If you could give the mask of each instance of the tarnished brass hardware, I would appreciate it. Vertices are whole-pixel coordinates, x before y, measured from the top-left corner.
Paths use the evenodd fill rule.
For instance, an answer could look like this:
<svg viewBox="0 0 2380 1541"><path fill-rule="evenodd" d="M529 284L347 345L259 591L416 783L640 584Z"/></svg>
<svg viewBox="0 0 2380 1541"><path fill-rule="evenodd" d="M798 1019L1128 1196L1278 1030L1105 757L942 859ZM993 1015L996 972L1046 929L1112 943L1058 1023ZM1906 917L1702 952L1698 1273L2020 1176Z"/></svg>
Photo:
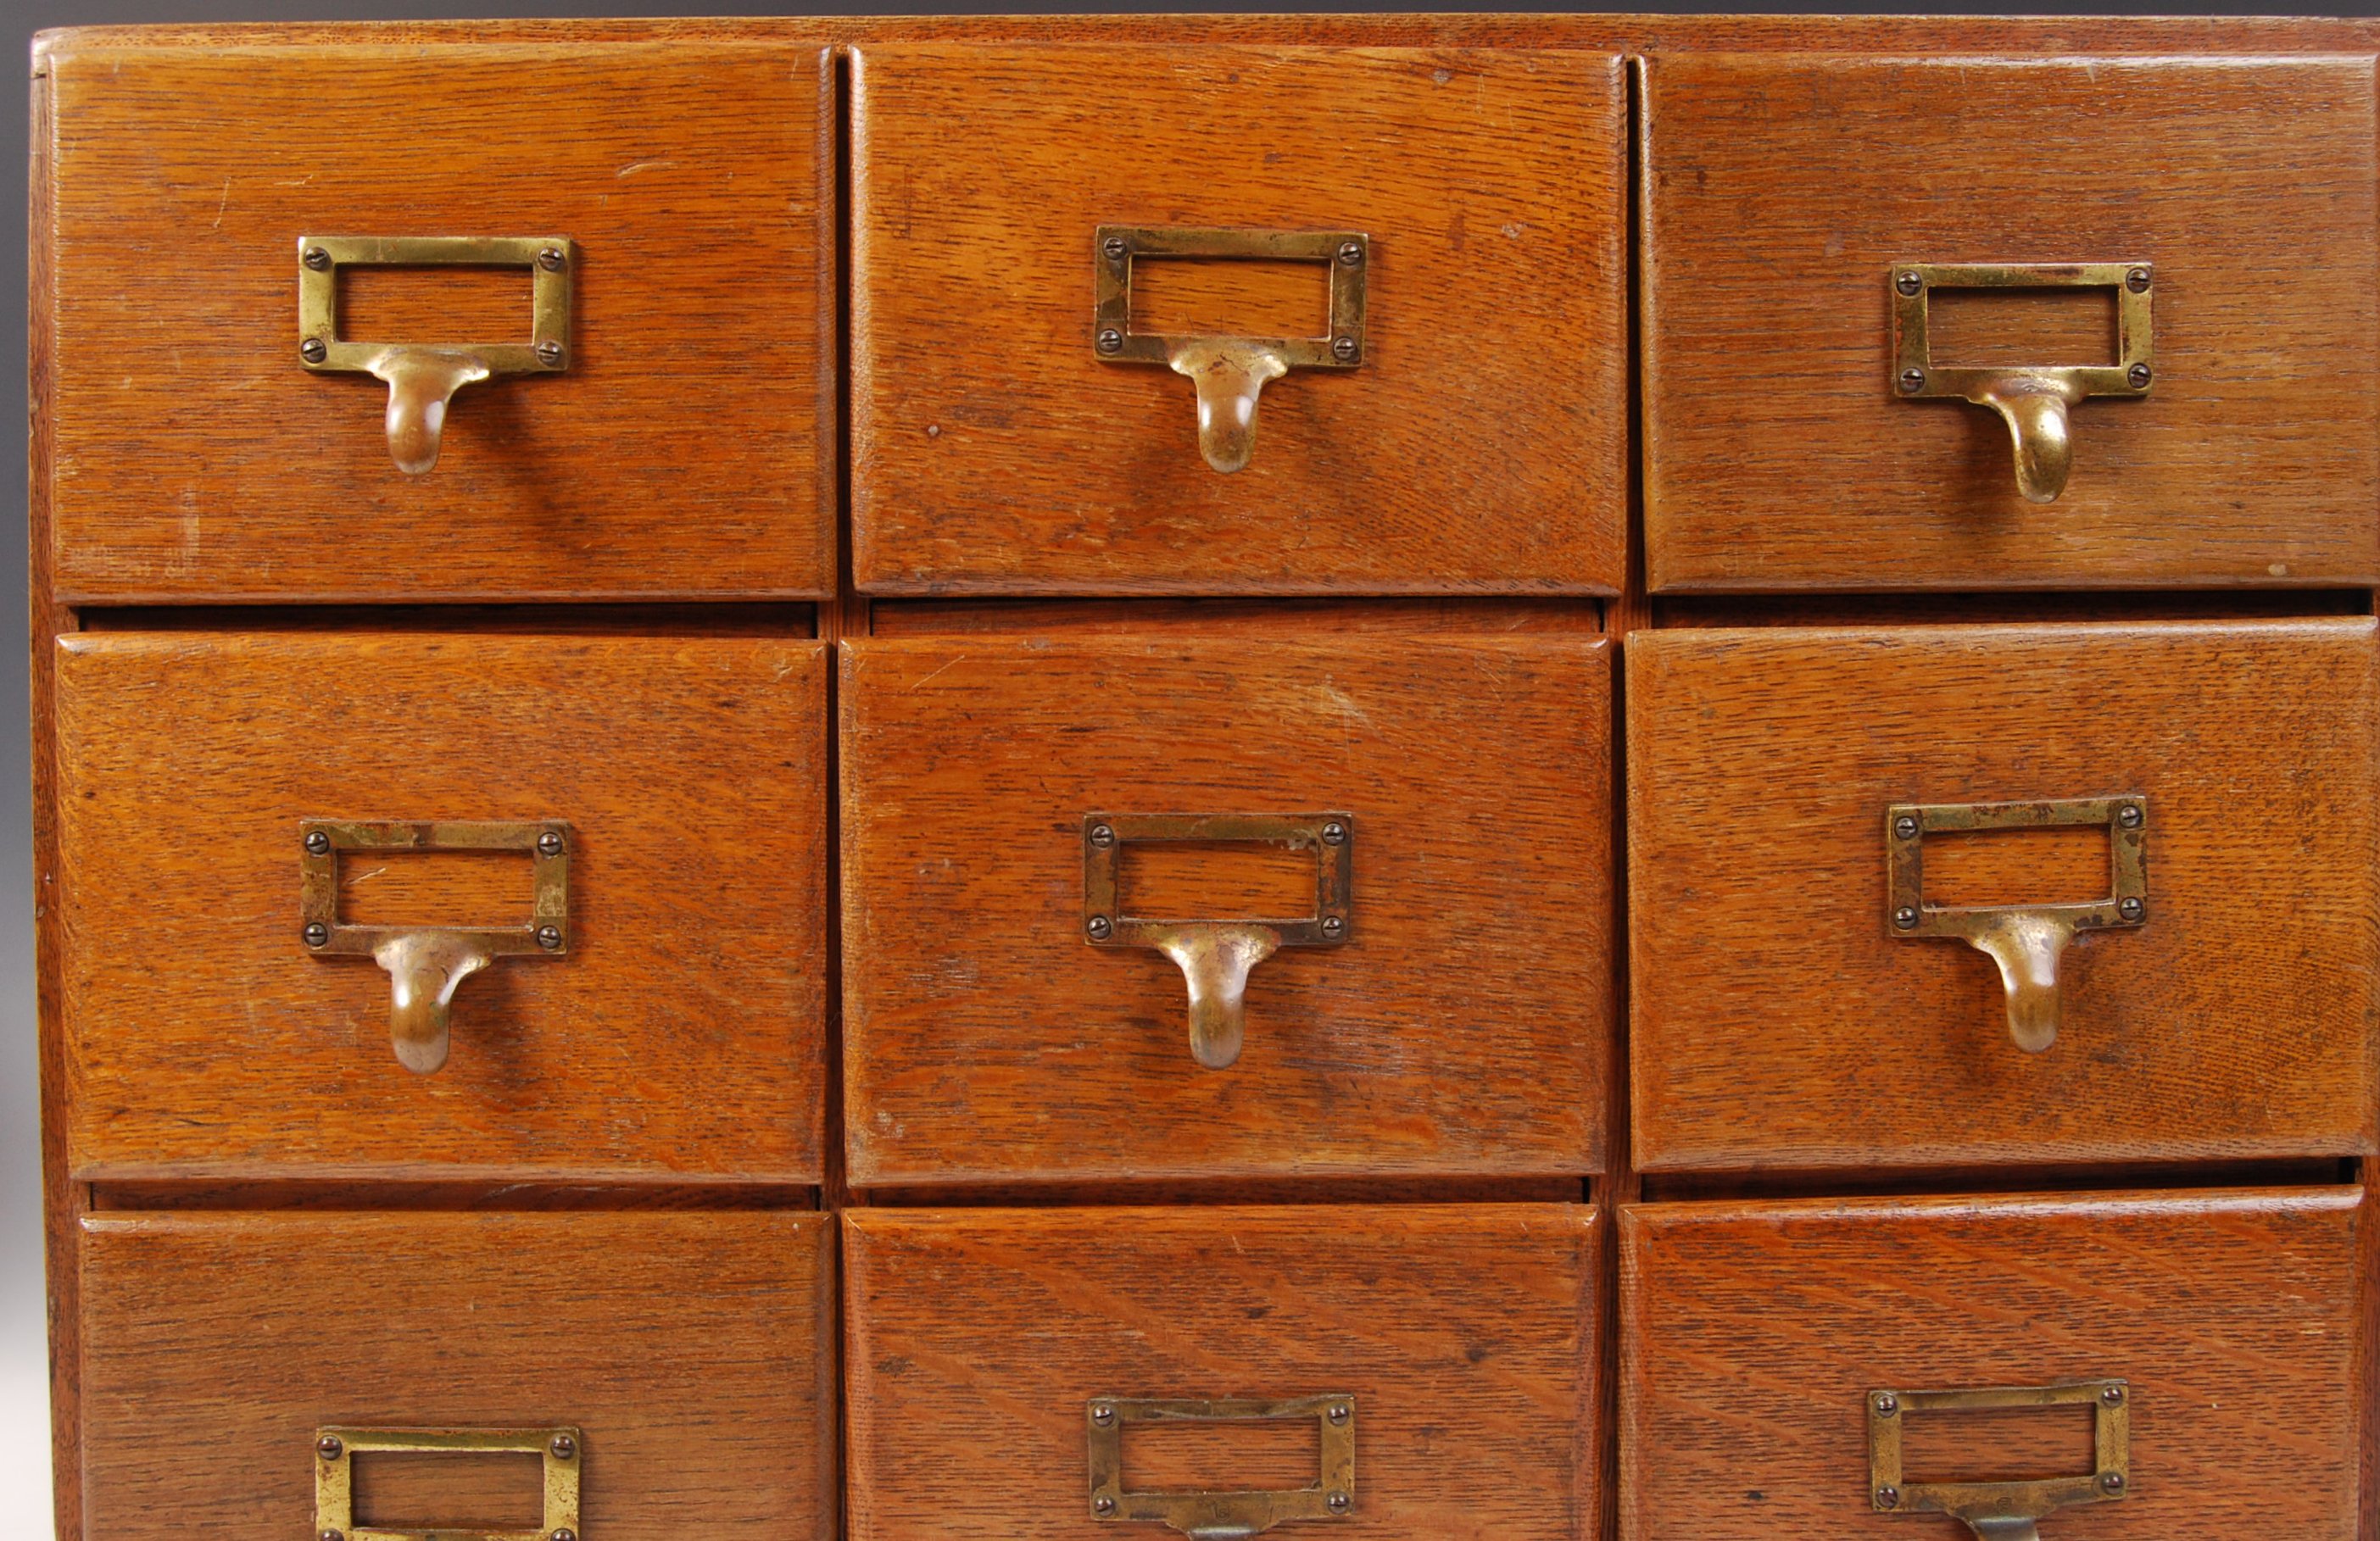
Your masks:
<svg viewBox="0 0 2380 1541"><path fill-rule="evenodd" d="M1888 273L1896 318L1892 391L1908 399L1954 397L1992 408L2011 430L2018 487L2028 502L2053 503L2064 490L2071 466L2070 407L2094 394L2135 398L2149 394L2153 382L2152 314L2154 267L2146 262L2055 264L1944 264L1898 261ZM2111 287L2118 297L2119 359L2114 365L1937 367L1930 358L1927 307L1934 288L2037 288L2079 286Z"/></svg>
<svg viewBox="0 0 2380 1541"><path fill-rule="evenodd" d="M1203 456L1215 470L1229 473L1244 468L1253 454L1259 394L1266 383L1294 369L1353 369L1364 357L1369 236L1356 231L1296 231L1100 225L1095 233L1094 356L1107 362L1162 363L1191 380L1196 394L1199 442ZM1330 272L1329 331L1319 337L1261 337L1135 334L1132 328L1132 266L1137 258L1291 261L1322 263Z"/></svg>
<svg viewBox="0 0 2380 1541"><path fill-rule="evenodd" d="M462 980L502 956L560 957L568 952L569 825L560 821L444 821L439 822L309 820L301 822L301 937L308 950L319 956L370 956L390 974L392 984L391 1030L396 1057L407 1068L425 1074L442 1068L449 1053L451 1001ZM532 857L532 909L530 920L518 926L482 928L360 925L342 922L338 916L338 864L342 851L522 851Z"/></svg>
<svg viewBox="0 0 2380 1541"><path fill-rule="evenodd" d="M2060 1025L2059 961L2067 946L2082 931L2141 927L2147 919L2146 840L2149 811L2145 796L2129 796L1990 804L1892 805L1885 812L1888 876L1886 924L1888 934L1903 939L1957 939L1988 954L1998 964L2006 991L2010 1033L2021 1049L2038 1053L2055 1042ZM1924 897L1923 840L1927 833L2014 831L2076 826L2105 826L2109 831L2111 892L2105 900L2032 905L1958 907L1926 905Z"/></svg>
<svg viewBox="0 0 2380 1541"><path fill-rule="evenodd" d="M390 386L384 430L397 468L408 474L423 474L436 465L448 403L460 387L506 374L561 372L568 368L568 337L577 253L574 243L564 237L303 237L299 239L298 316L301 361L310 371L370 373ZM337 313L337 271L354 265L522 267L532 273L530 339L527 342L374 342L340 340Z"/></svg>
<svg viewBox="0 0 2380 1541"><path fill-rule="evenodd" d="M1876 1389L1866 1393L1871 1508L1881 1512L1948 1514L1964 1523L1981 1541L2039 1541L2038 1522L2060 1509L2082 1504L2119 1500L2130 1495L2129 1420L2132 1396L2125 1379L2103 1379L2040 1387L1918 1391ZM2025 1481L1907 1483L1902 1480L1902 1426L1912 1414L2060 1407L2088 1404L2095 1410L2094 1438L2095 1468L2087 1474Z"/></svg>
<svg viewBox="0 0 2380 1541"><path fill-rule="evenodd" d="M1162 1523L1198 1541L1237 1541L1294 1520L1346 1520L1354 1514L1354 1397L1346 1393L1275 1400L1232 1399L1173 1401L1095 1396L1087 1405L1090 1511L1096 1520ZM1297 1489L1275 1490L1126 1492L1123 1487L1123 1432L1133 1424L1301 1421L1314 1419L1321 1436L1318 1482Z"/></svg>
<svg viewBox="0 0 2380 1541"><path fill-rule="evenodd" d="M1228 1068L1241 1053L1245 1032L1245 989L1251 968L1283 946L1338 946L1353 934L1352 857L1354 824L1351 814L1328 812L1289 815L1087 815L1084 820L1085 937L1095 947L1152 947L1173 960L1186 977L1190 1046L1196 1062L1208 1069ZM1256 843L1313 853L1317 862L1315 911L1305 917L1154 918L1120 915L1118 876L1123 848L1131 843Z"/></svg>
<svg viewBox="0 0 2380 1541"><path fill-rule="evenodd" d="M337 1535L345 1541L577 1541L579 1516L582 1438L573 1426L489 1429L392 1429L334 1426L319 1429L315 1442L316 1537ZM358 1451L371 1453L536 1454L542 1462L542 1517L535 1530L473 1529L450 1526L405 1530L354 1525L351 1459Z"/></svg>

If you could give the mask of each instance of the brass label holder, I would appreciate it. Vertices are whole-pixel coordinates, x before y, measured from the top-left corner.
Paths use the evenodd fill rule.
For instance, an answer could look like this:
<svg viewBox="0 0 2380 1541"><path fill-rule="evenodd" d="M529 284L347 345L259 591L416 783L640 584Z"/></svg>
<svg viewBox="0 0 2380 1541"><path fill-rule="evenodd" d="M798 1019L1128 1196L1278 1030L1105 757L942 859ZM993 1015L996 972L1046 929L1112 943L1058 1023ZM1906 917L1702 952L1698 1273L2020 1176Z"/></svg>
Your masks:
<svg viewBox="0 0 2380 1541"><path fill-rule="evenodd" d="M2039 1541L2038 1522L2063 1508L2123 1499L2131 1492L2129 1419L2132 1398L2126 1379L2101 1379L2037 1387L1935 1390L1873 1389L1866 1394L1871 1507L1877 1512L1949 1514L1965 1523L1980 1541ZM1909 1415L1921 1413L2046 1408L2089 1404L2094 1410L2094 1470L2086 1474L2025 1481L1911 1483L1902 1480L1902 1427Z"/></svg>
<svg viewBox="0 0 2380 1541"><path fill-rule="evenodd" d="M1245 468L1254 452L1258 396L1265 383L1295 369L1347 370L1358 367L1364 358L1369 238L1365 232L1343 230L1277 230L1104 224L1096 227L1094 245L1095 298L1093 342L1095 357L1105 362L1164 364L1192 381L1196 393L1200 451L1212 469L1228 473ZM1271 337L1135 333L1132 323L1133 264L1143 258L1305 261L1325 265L1330 274L1328 333L1317 337Z"/></svg>
<svg viewBox="0 0 2380 1541"><path fill-rule="evenodd" d="M2060 1024L2059 959L2075 937L2086 931L2140 928L2147 919L2147 799L2137 795L2028 802L1888 806L1884 816L1888 880L1886 921L1888 934L1904 940L1958 939L1992 957L1998 965L2007 998L2009 1029L2016 1044L2031 1052L2044 1051L2056 1040ZM1925 902L1923 841L1928 833L2010 831L2102 825L2109 831L2111 892L2097 901L2008 906L1934 906Z"/></svg>
<svg viewBox="0 0 2380 1541"><path fill-rule="evenodd" d="M1083 822L1084 935L1093 947L1150 947L1171 957L1184 974L1189 998L1188 1029L1193 1057L1207 1069L1226 1069L1237 1061L1245 1037L1245 991L1251 969L1282 947L1342 945L1353 933L1352 864L1354 827L1352 814L1323 812L1282 815L1086 815ZM1128 916L1119 912L1119 873L1123 848L1133 843L1246 843L1315 854L1316 898L1312 915L1291 918L1165 919Z"/></svg>
<svg viewBox="0 0 2380 1541"><path fill-rule="evenodd" d="M437 462L448 404L460 387L503 375L556 373L567 370L576 246L567 237L301 237L298 242L298 327L300 361L312 373L361 372L375 376L390 387L384 429L393 460L407 474L426 474ZM337 274L343 267L368 265L419 267L520 267L532 274L530 336L527 342L375 342L341 340L337 311Z"/></svg>
<svg viewBox="0 0 2380 1541"><path fill-rule="evenodd" d="M559 958L568 953L570 825L560 820L411 822L311 819L301 822L301 940L309 952L322 957L370 957L390 974L392 983L391 1030L396 1056L407 1068L423 1074L442 1068L449 1053L451 1001L462 980L501 957ZM338 872L343 852L443 851L524 852L532 857L532 914L523 924L483 928L350 924L338 915Z"/></svg>
<svg viewBox="0 0 2380 1541"><path fill-rule="evenodd" d="M577 1541L583 1438L576 1426L482 1429L400 1429L332 1426L317 1429L314 1445L317 1541ZM357 1453L516 1453L539 1455L542 1463L542 1519L533 1531L444 1527L418 1529L358 1528L354 1523L352 1458Z"/></svg>
<svg viewBox="0 0 2380 1541"><path fill-rule="evenodd" d="M1255 1399L1166 1400L1095 1397L1086 1405L1090 1512L1096 1521L1160 1523L1197 1541L1237 1541L1293 1521L1347 1520L1354 1514L1355 1399L1338 1393L1273 1401ZM1319 1431L1319 1471L1316 1483L1301 1488L1269 1490L1128 1492L1123 1486L1123 1437L1125 1426L1139 1424L1293 1422L1313 1419Z"/></svg>
<svg viewBox="0 0 2380 1541"><path fill-rule="evenodd" d="M2089 396L2143 397L2153 389L2153 264L2146 262L2044 264L1944 264L1906 261L1893 263L1887 279L1894 300L1893 391L1903 399L1955 398L1989 407L2002 417L2012 435L2017 482L2023 498L2037 504L2054 503L2066 486L2072 461L2069 409ZM2111 287L2118 297L2118 360L2114 365L1936 366L1929 352L1929 301L1935 288Z"/></svg>

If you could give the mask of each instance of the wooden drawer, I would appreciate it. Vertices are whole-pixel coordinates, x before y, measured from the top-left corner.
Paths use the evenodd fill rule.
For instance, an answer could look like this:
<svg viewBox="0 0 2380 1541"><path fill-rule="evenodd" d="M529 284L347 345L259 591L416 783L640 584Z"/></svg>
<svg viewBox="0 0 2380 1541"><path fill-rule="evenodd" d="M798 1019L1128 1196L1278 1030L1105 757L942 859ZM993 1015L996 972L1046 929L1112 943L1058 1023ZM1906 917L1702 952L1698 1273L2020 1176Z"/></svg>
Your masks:
<svg viewBox="0 0 2380 1541"><path fill-rule="evenodd" d="M1272 1507L1293 1535L1587 1541L1601 1529L1599 1223L1595 1209L1574 1205L1415 1206L845 1212L849 1532L854 1541L962 1541L990 1535L1161 1537L1198 1523L1232 1523ZM1234 1496L1203 1510L1189 1488Z"/></svg>
<svg viewBox="0 0 2380 1541"><path fill-rule="evenodd" d="M2380 575L2380 396L2374 65L2371 56L2165 58L1677 54L1646 61L1645 531L1649 584L1658 591L2368 584ZM2019 488L2013 420L2046 445L2067 384L2020 366L2098 366L2068 422L2071 473L2053 503L2037 504ZM2112 264L2077 286L1979 289L1987 274L1926 272L1977 264ZM2004 394L2011 418L1993 408L1937 392ZM2031 496L2052 491L2047 458Z"/></svg>
<svg viewBox="0 0 2380 1541"><path fill-rule="evenodd" d="M732 1533L832 1541L837 1531L832 1221L820 1214L283 1214L115 1212L86 1218L81 1235L82 1532L91 1541L163 1541L197 1535L306 1536L326 1530L427 1533L463 1541L487 1530L549 1540L556 1529L626 1541ZM393 1450L438 1430L494 1434L518 1453ZM540 1476L575 1490L575 1512L541 1502ZM345 1477L349 1526L317 1505Z"/></svg>
<svg viewBox="0 0 2380 1541"><path fill-rule="evenodd" d="M33 233L55 291L48 339L56 587L60 600L417 600L827 595L834 588L834 195L832 70L822 50L795 41L592 42L557 39L497 43L220 42L208 46L52 45L55 228ZM394 459L389 388L367 372L379 343L414 346L382 369L423 382L422 421L442 382L422 346L444 346L500 372L453 395L434 470L407 475ZM369 239L503 237L498 268L381 266L438 253L368 249ZM335 337L299 311L307 285L335 301ZM304 356L308 337L327 343L319 366Z"/></svg>
<svg viewBox="0 0 2380 1541"><path fill-rule="evenodd" d="M2374 1149L2374 645L2371 619L2296 622L1809 630L1638 631L1629 638L1632 1045L1635 1158L1644 1171L2314 1157ZM2075 819L2063 827L1987 828L2045 817Z"/></svg>
<svg viewBox="0 0 2380 1541"><path fill-rule="evenodd" d="M2061 1480L2083 1503L2052 1509L2039 1525L2044 1541L2157 1541L2190 1535L2288 1535L2295 1541L2353 1541L2357 1521L2357 1455L2361 1439L2357 1189L1632 1207L1621 1216L1621 1541L1765 1541L1792 1534L1871 1541L1953 1541L1971 1533L1936 1507L1935 1484ZM2038 1407L1962 1410L1925 1393L2070 1387ZM1900 1480L1871 1463L1872 1440L1899 1448ZM2006 1493L1973 1493L1985 1518L2010 1509ZM2107 1462L2109 1440L2130 1443L2121 1462Z"/></svg>
<svg viewBox="0 0 2380 1541"><path fill-rule="evenodd" d="M843 690L845 1072L849 1176L857 1186L1066 1179L1575 1174L1600 1169L1609 1039L1609 653L1604 641L1582 637L1231 640L1142 637L958 638L846 642ZM1254 955L1238 1004L1229 964Z"/></svg>
<svg viewBox="0 0 2380 1541"><path fill-rule="evenodd" d="M1622 75L1612 55L1493 50L1138 44L886 44L854 51L853 532L856 583L879 593L1176 593L1615 592L1623 575L1627 441ZM1242 386L1287 361L1255 400L1253 459L1231 475ZM1194 377L1215 396L1212 434L1202 438Z"/></svg>
<svg viewBox="0 0 2380 1541"><path fill-rule="evenodd" d="M64 637L57 655L63 1001L72 1171L79 1179L353 1177L819 1180L822 1121L826 776L823 646L807 639L123 633ZM427 1074L443 1053L435 1000L444 979L451 1016L452 1058ZM433 839L450 849L381 849L383 844ZM376 831L338 821L410 821Z"/></svg>

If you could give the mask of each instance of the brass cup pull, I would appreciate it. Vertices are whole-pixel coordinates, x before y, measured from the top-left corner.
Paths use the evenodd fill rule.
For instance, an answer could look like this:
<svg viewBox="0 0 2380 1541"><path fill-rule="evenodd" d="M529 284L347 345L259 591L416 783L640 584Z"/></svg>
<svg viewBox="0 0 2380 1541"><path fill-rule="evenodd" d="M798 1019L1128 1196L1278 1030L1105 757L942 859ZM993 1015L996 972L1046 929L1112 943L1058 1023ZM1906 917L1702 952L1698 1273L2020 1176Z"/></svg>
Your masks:
<svg viewBox="0 0 2380 1541"><path fill-rule="evenodd" d="M576 1426L480 1429L431 1428L380 1428L332 1426L317 1428L313 1445L316 1500L315 1535L322 1541L577 1541L584 1440ZM534 1454L541 1460L541 1517L535 1530L442 1525L416 1530L356 1524L352 1459L358 1454Z"/></svg>
<svg viewBox="0 0 2380 1541"><path fill-rule="evenodd" d="M2142 398L2153 388L2153 265L2145 262L2065 264L1939 264L1898 261L1888 273L1894 301L1894 393L1905 399L1958 398L1988 407L1999 415L2011 432L2017 485L2023 498L2037 504L2055 502L2067 485L2073 457L2070 409L2091 395ZM1930 356L1929 303L1934 288L2040 288L2108 286L2118 295L2118 362L2106 366L1937 366Z"/></svg>
<svg viewBox="0 0 2380 1541"><path fill-rule="evenodd" d="M1873 1389L1866 1394L1871 1509L1881 1513L1949 1515L1961 1521L1982 1541L2039 1541L2039 1522L2068 1506L2122 1500L2131 1493L2129 1421L2132 1396L2127 1380L2103 1379L2038 1387L1933 1390ZM2094 1467L2089 1473L2027 1480L1985 1482L1912 1482L1904 1479L1902 1428L1912 1415L1933 1412L1970 1412L2046 1408L2087 1405L2094 1409Z"/></svg>
<svg viewBox="0 0 2380 1541"><path fill-rule="evenodd" d="M424 1074L442 1069L450 1053L452 1000L464 979L502 957L557 958L567 954L569 940L568 877L570 826L561 821L450 821L439 822L306 820L301 823L301 940L311 954L328 957L369 956L390 975L392 991L390 1027L395 1056L408 1069ZM350 924L338 918L339 862L343 852L431 851L522 851L532 856L532 915L525 925L485 928Z"/></svg>
<svg viewBox="0 0 2380 1541"><path fill-rule="evenodd" d="M1090 1512L1095 1521L1162 1523L1197 1541L1239 1541L1291 1521L1345 1521L1355 1514L1355 1400L1351 1394L1335 1393L1275 1401L1253 1399L1170 1400L1094 1397L1086 1405ZM1123 1431L1135 1425L1291 1422L1314 1421L1319 1432L1319 1467L1315 1483L1296 1489L1215 1491L1127 1491L1123 1485Z"/></svg>
<svg viewBox="0 0 2380 1541"><path fill-rule="evenodd" d="M300 361L313 373L362 372L379 378L390 387L384 424L388 447L397 468L409 475L424 474L436 465L451 399L461 387L507 374L555 373L566 370L576 247L565 237L304 237L299 240L298 316ZM358 265L526 268L532 275L530 335L528 343L421 343L344 341L339 333L336 276L341 268Z"/></svg>
<svg viewBox="0 0 2380 1541"><path fill-rule="evenodd" d="M1095 358L1109 363L1163 363L1194 383L1200 453L1214 470L1229 473L1245 468L1254 453L1258 400L1264 385L1295 369L1347 370L1361 365L1365 348L1366 278L1370 260L1369 237L1357 231L1285 231L1100 225L1094 234L1095 302L1093 342ZM1135 260L1155 258L1298 261L1325 264L1330 275L1328 334L1314 337L1257 337L1135 333L1132 322L1132 285Z"/></svg>
<svg viewBox="0 0 2380 1541"><path fill-rule="evenodd" d="M1245 992L1251 969L1283 946L1337 946L1353 933L1352 880L1353 817L1343 813L1311 814L1203 816L1091 814L1084 818L1084 935L1093 947L1151 947L1173 960L1184 976L1188 995L1188 1034L1194 1060L1208 1069L1226 1069L1237 1061L1245 1041ZM1316 901L1312 915L1293 918L1151 918L1122 914L1119 874L1123 849L1131 843L1247 843L1313 853L1316 862Z"/></svg>
<svg viewBox="0 0 2380 1541"><path fill-rule="evenodd" d="M2141 928L2147 919L2146 798L2132 796L1998 804L1892 805L1884 814L1888 885L1887 933L1902 940L1948 939L1961 940L1992 957L2002 977L2010 1037L2026 1051L2040 1052L2054 1044L2061 1023L2060 962L2069 943L2085 931ZM2016 906L1936 907L1924 900L1924 837L1929 833L2010 831L2100 825L2109 831L2111 892L2105 900Z"/></svg>

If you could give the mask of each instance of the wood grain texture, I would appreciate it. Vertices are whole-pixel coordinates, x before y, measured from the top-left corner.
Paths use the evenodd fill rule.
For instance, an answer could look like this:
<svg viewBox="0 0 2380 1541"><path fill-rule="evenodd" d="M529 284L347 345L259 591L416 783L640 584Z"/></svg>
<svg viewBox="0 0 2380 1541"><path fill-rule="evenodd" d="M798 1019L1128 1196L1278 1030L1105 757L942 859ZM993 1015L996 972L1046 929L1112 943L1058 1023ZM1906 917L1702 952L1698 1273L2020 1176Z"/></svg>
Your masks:
<svg viewBox="0 0 2380 1541"><path fill-rule="evenodd" d="M2369 584L2380 570L2380 386L2373 58L2171 60L1661 55L1648 60L1643 211L1646 546L1653 590ZM2149 261L2155 263L2155 391L2142 400L2090 400L2074 408L2072 479L2056 504L2030 505L2016 490L2008 430L1992 411L1961 402L1895 399L1888 265L1900 261Z"/></svg>
<svg viewBox="0 0 2380 1541"><path fill-rule="evenodd" d="M851 1541L1048 1541L1116 1534L1087 1512L1086 1402L1098 1395L1189 1399L1349 1393L1356 1406L1356 1486L1352 1515L1327 1527L1350 1541L1432 1535L1456 1541L1586 1541L1597 1533L1601 1421L1596 1408L1601 1227L1595 1211L1579 1206L1404 1207L1385 1207L925 1211L853 1210L844 1214L849 1381L848 1478Z"/></svg>
<svg viewBox="0 0 2380 1541"><path fill-rule="evenodd" d="M1586 53L1147 46L872 45L853 54L852 516L856 581L872 594L1611 592L1622 578L1626 463L1622 77L1617 57ZM1101 224L1366 230L1372 239L1365 361L1353 370L1295 370L1263 390L1254 462L1220 476L1200 458L1191 383L1162 366L1104 363L1092 353L1093 232Z"/></svg>
<svg viewBox="0 0 2380 1541"><path fill-rule="evenodd" d="M2370 619L2159 625L1640 632L1629 638L1633 1150L1643 1171L2351 1156L2374 1148L2375 1070L2374 631ZM2141 794L2149 805L2147 924L2080 940L2064 954L2064 1029L2047 1051L2028 1055L2010 1040L2000 978L1989 957L1954 940L1901 940L1888 925L1884 810L1892 803L2022 801Z"/></svg>
<svg viewBox="0 0 2380 1541"><path fill-rule="evenodd" d="M854 1185L1047 1180L1576 1174L1597 1169L1609 1048L1609 649L1594 637L1269 639L1149 637L851 640L844 646L842 722L846 1143ZM1329 809L1354 816L1351 937L1341 947L1285 948L1250 975L1245 1051L1230 1070L1201 1070L1186 1046L1186 991L1180 969L1153 949L1095 949L1083 939L1082 818L1088 813L1285 813Z"/></svg>
<svg viewBox="0 0 2380 1541"><path fill-rule="evenodd" d="M90 1536L129 1541L202 1535L312 1535L316 1429L326 1423L393 1427L577 1426L583 1431L581 1532L622 1541L666 1541L700 1533L832 1539L837 1530L832 1222L823 1215L348 1215L109 1214L84 1221L87 1511ZM484 1507L485 1486L447 1479L448 1498L459 1510ZM477 1516L453 1511L426 1517L450 1525Z"/></svg>
<svg viewBox="0 0 2380 1541"><path fill-rule="evenodd" d="M59 649L63 893L73 1166L79 1178L722 1179L815 1183L821 1142L827 832L824 647L804 640L445 636L110 634L65 638ZM299 820L306 819L565 819L572 824L570 953L561 959L502 958L455 991L452 1060L431 1076L401 1068L389 1044L390 978L369 959L309 957L298 934ZM526 905L482 923L521 924Z"/></svg>
<svg viewBox="0 0 2380 1541"><path fill-rule="evenodd" d="M789 40L775 43L493 43L419 51L358 42L201 48L54 45L57 200L53 243L57 265L55 490L59 594L75 600L370 600L820 596L834 588L834 170L831 60ZM455 397L439 466L418 478L394 468L382 428L386 389L367 375L309 375L297 357L297 241L305 235L557 235L578 242L573 361L567 373L470 385Z"/></svg>
<svg viewBox="0 0 2380 1541"><path fill-rule="evenodd" d="M1222 631L1240 637L1269 634L1597 632L1601 629L1600 601L1585 599L1252 599L1187 598L1094 600L895 600L872 602L870 634L882 637L943 636L981 632L1126 634L1180 629Z"/></svg>
<svg viewBox="0 0 2380 1541"><path fill-rule="evenodd" d="M2288 1535L2295 1541L2350 1541L2356 1532L2356 1449L2365 1428L2355 1379L2359 1193L2355 1188L2216 1194L1637 1207L1621 1215L1621 1541L1771 1541L1779 1535L1821 1535L1851 1541L1949 1541L1967 1533L1951 1518L1874 1512L1868 1502L1864 1395L1872 1389L1960 1389L2123 1377L2131 1383L2131 1490L2126 1500L2060 1511L2043 1533L2097 1541L2162 1541L2180 1535ZM2086 1459L2026 1475L2088 1470Z"/></svg>

